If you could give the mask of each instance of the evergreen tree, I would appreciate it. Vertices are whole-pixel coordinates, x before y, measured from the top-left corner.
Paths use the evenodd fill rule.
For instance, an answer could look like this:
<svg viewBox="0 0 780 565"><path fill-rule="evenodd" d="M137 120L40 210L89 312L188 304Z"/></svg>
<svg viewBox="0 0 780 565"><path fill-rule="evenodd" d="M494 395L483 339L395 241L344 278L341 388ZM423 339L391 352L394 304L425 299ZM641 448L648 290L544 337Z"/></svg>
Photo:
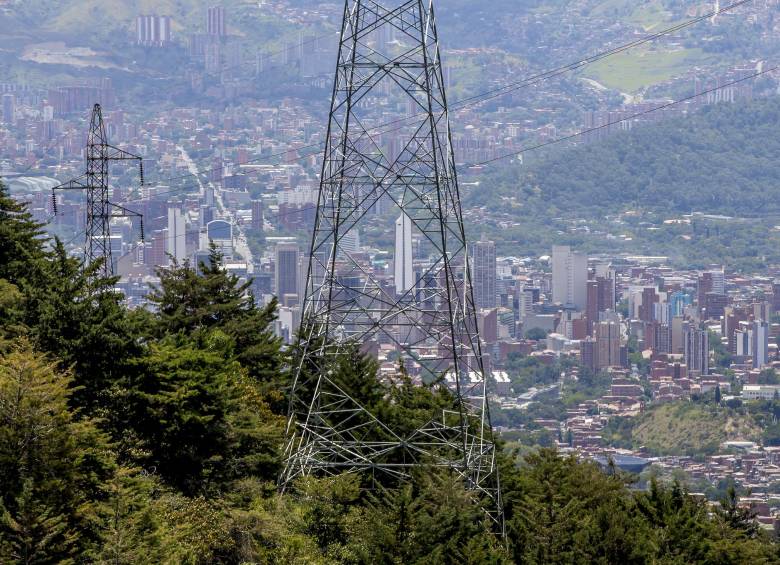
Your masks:
<svg viewBox="0 0 780 565"><path fill-rule="evenodd" d="M141 441L134 450L140 453L139 461L148 467L153 466L168 483L188 495L208 494L219 490L225 482L249 475L270 479L275 478L279 463L277 450L281 442L284 419L272 413L256 382L249 378L235 358L233 341L218 329L194 339L179 334L151 344L149 354L138 361L137 374L130 382L125 420Z"/></svg>
<svg viewBox="0 0 780 565"><path fill-rule="evenodd" d="M64 562L89 555L98 546L100 525L98 513L101 501L105 499L104 485L112 475L114 466L105 436L88 419L77 420L68 407L71 377L57 370L55 364L34 351L27 344L21 343L7 355L0 358L0 486L0 561L30 563Z"/></svg>
<svg viewBox="0 0 780 565"><path fill-rule="evenodd" d="M482 563L490 564L509 563L499 541L491 531L490 521L471 493L466 491L461 479L454 473L438 469L423 469L407 484L397 489L381 490L371 497L361 513L356 515L351 548L359 563L374 564Z"/></svg>
<svg viewBox="0 0 780 565"><path fill-rule="evenodd" d="M227 272L222 265L223 257L212 243L209 261L199 264L200 273L187 262L181 265L175 263L170 267L157 269L160 283L147 297L155 305L154 334L157 338L179 333L193 336L218 328L235 341L236 360L249 372L250 377L267 384L264 389L268 394L279 390L286 379L280 340L273 335L271 325L276 318L276 300L261 308L256 306L254 298L250 291L251 281L241 283L238 277Z"/></svg>
<svg viewBox="0 0 780 565"><path fill-rule="evenodd" d="M34 221L29 211L26 204L18 202L11 197L5 185L0 180L0 279L4 279L18 286L33 285L40 283L42 266L47 257L44 245L46 240L43 229L43 225Z"/></svg>
<svg viewBox="0 0 780 565"><path fill-rule="evenodd" d="M725 496L720 502L720 509L719 514L721 518L729 527L735 531L743 533L747 537L753 538L757 536L759 531L759 526L756 517L756 512L749 507L740 506L738 495L734 486L730 485Z"/></svg>
<svg viewBox="0 0 780 565"><path fill-rule="evenodd" d="M73 404L93 414L103 416L113 408L107 393L112 386L122 382L129 369L129 363L143 352L138 339L141 334L135 319L121 303L122 296L112 290L116 279L98 278L99 264L93 264L85 268L82 262L68 256L61 243L57 240L44 269L46 285L27 290L27 322L38 347L57 356L62 362L62 367L73 367L75 390L72 397Z"/></svg>

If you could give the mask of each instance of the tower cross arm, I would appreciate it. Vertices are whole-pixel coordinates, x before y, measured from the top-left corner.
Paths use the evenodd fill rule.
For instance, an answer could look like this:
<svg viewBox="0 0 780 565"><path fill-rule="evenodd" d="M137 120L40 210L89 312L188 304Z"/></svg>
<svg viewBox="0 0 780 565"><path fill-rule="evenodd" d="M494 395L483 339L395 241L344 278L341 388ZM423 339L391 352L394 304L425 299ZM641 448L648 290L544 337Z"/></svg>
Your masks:
<svg viewBox="0 0 780 565"><path fill-rule="evenodd" d="M73 179L59 185L53 187L52 190L84 190L90 188L88 182L87 175L83 175Z"/></svg>
<svg viewBox="0 0 780 565"><path fill-rule="evenodd" d="M143 214L129 209L115 203L109 202L109 206L111 207L111 217L143 217Z"/></svg>
<svg viewBox="0 0 780 565"><path fill-rule="evenodd" d="M136 160L141 161L142 157L134 154L127 151L111 145L105 144L106 158L109 160L117 161L128 160Z"/></svg>

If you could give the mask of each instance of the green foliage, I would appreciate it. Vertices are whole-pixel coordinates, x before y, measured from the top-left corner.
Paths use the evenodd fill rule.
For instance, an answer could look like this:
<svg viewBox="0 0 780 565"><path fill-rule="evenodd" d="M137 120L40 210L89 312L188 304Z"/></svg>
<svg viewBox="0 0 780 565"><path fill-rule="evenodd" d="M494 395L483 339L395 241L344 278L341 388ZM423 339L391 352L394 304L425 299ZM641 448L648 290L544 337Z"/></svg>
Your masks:
<svg viewBox="0 0 780 565"><path fill-rule="evenodd" d="M626 487L626 477L605 473L593 463L581 463L572 458L561 458L553 450L541 450L526 458L522 471L507 488L508 508L511 514L509 533L515 562L528 563L767 563L778 560L777 550L758 532L746 513L738 508L738 499L735 495L711 518L706 502L689 496L677 483L665 488L652 479L649 491L631 493Z"/></svg>
<svg viewBox="0 0 780 565"><path fill-rule="evenodd" d="M359 541L353 551L360 563L394 564L461 563L507 563L498 541L491 533L487 518L463 488L461 481L455 475L448 473L423 473L412 482L394 491L382 491L377 495L371 496L355 526L354 535Z"/></svg>
<svg viewBox="0 0 780 565"><path fill-rule="evenodd" d="M421 466L406 483L389 483L356 474L301 478L291 491L278 493L274 482L282 463L284 397L278 390L289 385L288 358L270 329L276 305L258 309L246 288L222 269L216 252L199 273L185 264L161 271L155 311L128 312L110 289L112 281L100 279L39 234L39 226L0 189L0 301L0 563L181 563L344 564L659 563L767 563L778 561L777 544L761 533L740 505L735 491L727 491L721 508L713 513L678 487L668 489L653 483L649 493L631 491L624 476L544 450L528 455L518 470L511 454L498 450L508 531L507 546L497 537L477 498L451 470ZM453 407L453 398L437 380L417 387L402 370L380 382L376 364L356 348L348 354L305 370L328 370L329 380L404 434ZM561 416L568 403L603 389L605 376L582 372L578 382L566 384L564 399L533 405L524 418ZM780 403L772 402L741 407L743 414L699 405L687 410L714 410L735 422L737 415L761 425L777 422ZM551 380L553 373L519 359L516 369L534 382ZM364 432L381 438L382 430L367 427Z"/></svg>
<svg viewBox="0 0 780 565"><path fill-rule="evenodd" d="M537 341L546 339L547 335L546 331L540 328L531 328L526 332L525 337L531 340L537 340Z"/></svg>
<svg viewBox="0 0 780 565"><path fill-rule="evenodd" d="M111 291L114 280L97 278L98 264L86 270L78 260L68 257L59 240L52 243L42 235L41 225L33 222L25 206L13 202L0 182L0 285L8 289L9 295L0 302L0 309L9 313L10 318L0 333L0 345L3 335L28 335L38 349L50 353L58 359L62 368L73 368L75 386L70 402L75 406L92 410L99 408L108 386L122 376L127 360L139 352L127 311L121 306L120 297Z"/></svg>
<svg viewBox="0 0 780 565"><path fill-rule="evenodd" d="M278 470L277 446L281 439L282 421L272 414L262 397L258 386L232 357L233 342L218 330L214 330L200 342L174 336L151 346L149 354L139 361L138 377L131 381L127 395L127 419L140 441L136 447L147 454L139 462L156 468L166 481L188 495L200 494L219 487L225 482L249 474L269 479L273 478Z"/></svg>
<svg viewBox="0 0 780 565"><path fill-rule="evenodd" d="M756 440L761 432L754 421L734 409L714 404L704 404L681 401L651 407L637 418L612 419L605 429L604 438L614 446L635 448L643 446L653 453L669 455L685 455L712 454L717 452L723 442L730 440Z"/></svg>
<svg viewBox="0 0 780 565"><path fill-rule="evenodd" d="M113 462L108 450L107 439L90 420L78 420L68 406L72 377L58 371L56 365L32 349L23 341L8 354L0 357L0 484L4 487L0 491L0 561L29 563L66 562L91 552L99 542L99 502L105 498L104 484L112 476Z"/></svg>
<svg viewBox="0 0 780 565"><path fill-rule="evenodd" d="M510 354L506 364L506 369L511 379L515 392L521 392L527 390L533 386L540 385L548 385L557 381L560 377L561 371L567 368L558 361L549 365L541 361L536 357L524 356L517 354Z"/></svg>
<svg viewBox="0 0 780 565"><path fill-rule="evenodd" d="M777 203L771 190L771 180L780 174L773 159L778 141L772 133L780 121L780 101L771 98L747 104L736 104L705 108L700 115L617 135L603 143L589 145L557 154L521 173L520 184L529 194L531 187L537 187L545 199L566 199L568 207L577 209L599 207L601 215L605 214L602 203L608 202L614 205L658 207L690 213L691 209L723 214L748 213L758 210L777 211ZM709 165L714 162L722 164L714 170Z"/></svg>
<svg viewBox="0 0 780 565"><path fill-rule="evenodd" d="M18 202L11 198L5 185L0 181L0 278L16 284L24 282L31 284L40 281L42 261L46 258L46 254L41 243L44 232L41 224L34 221L25 204Z"/></svg>
<svg viewBox="0 0 780 565"><path fill-rule="evenodd" d="M512 517L509 523L509 537L513 542L513 555L517 563L565 563L578 562L601 563L643 563L652 550L645 526L633 514L635 502L619 477L606 475L593 463L579 463L573 458L560 458L553 450L541 450L528 456L508 496L512 498Z"/></svg>
<svg viewBox="0 0 780 565"><path fill-rule="evenodd" d="M780 236L774 228L778 211L777 187L780 170L775 159L778 141L773 132L780 121L780 99L772 97L751 102L710 106L693 115L614 134L604 141L526 155L523 165L503 168L479 180L481 185L491 186L491 191L465 189L464 200L476 206L484 206L513 225L507 228L485 226L489 235L506 254L539 254L555 243L574 245L590 253L637 253L668 256L672 263L691 268L722 262L736 268L759 268L780 258L775 252ZM740 217L729 221L693 217L690 223L663 224L691 211Z"/></svg>
<svg viewBox="0 0 780 565"><path fill-rule="evenodd" d="M276 318L276 301L262 308L257 307L249 289L251 282L240 283L238 277L227 272L222 265L223 258L212 243L209 261L198 266L201 273L187 263L159 269L160 285L149 294L149 299L156 307L156 314L152 322L152 335L158 338L181 333L195 338L217 327L234 341L234 357L248 372L251 377L266 384L265 389L267 393L277 390L285 378L284 365L281 353L281 343L270 330L270 326Z"/></svg>

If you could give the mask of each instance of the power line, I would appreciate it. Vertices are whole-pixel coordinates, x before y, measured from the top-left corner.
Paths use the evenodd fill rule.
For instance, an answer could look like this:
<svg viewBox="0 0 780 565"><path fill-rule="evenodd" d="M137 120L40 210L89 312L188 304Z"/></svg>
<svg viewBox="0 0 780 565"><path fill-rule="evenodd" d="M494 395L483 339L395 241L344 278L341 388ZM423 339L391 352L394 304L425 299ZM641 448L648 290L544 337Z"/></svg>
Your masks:
<svg viewBox="0 0 780 565"><path fill-rule="evenodd" d="M549 71L546 71L519 81L454 102L452 106L468 106L472 100L488 96L483 100L478 100L477 103L486 101L495 98L524 87L533 85L539 82L583 67L655 40L659 38L676 32L718 15L729 12L754 0L740 0L729 5L692 19L680 23L650 35L616 47L612 49L606 50Z"/></svg>
<svg viewBox="0 0 780 565"><path fill-rule="evenodd" d="M463 166L467 167L474 167L481 166L512 157L534 150L573 139L588 133L606 128L616 124L624 122L692 100L699 97L736 84L758 77L773 71L777 70L780 66L775 66L752 74L680 99L663 104L659 106L642 111L623 118L590 128L565 136L525 148L518 151L509 153L477 163L468 163Z"/></svg>
<svg viewBox="0 0 780 565"><path fill-rule="evenodd" d="M753 0L740 0L732 4L637 40L552 70L537 74L518 82L455 102L455 105L461 104L461 108L476 104L559 75L563 73L575 70L602 59L606 58L674 32L748 3ZM654 112L683 103L718 90L768 73L779 68L776 66L681 99L604 124L509 153L482 162L468 163L464 167L474 167L481 166L555 144L570 140L589 133ZM292 148L275 154L263 156L246 162L246 164L283 156L291 152L314 148L321 148L323 144L310 144L296 148ZM267 218L276 218L303 213L317 206L309 206L265 216ZM191 177L197 177L201 174L221 169L221 166L158 181L161 182ZM192 184L156 194L154 196L183 192L187 189L199 189L200 185ZM407 116L377 126L371 131L376 131L384 127L405 122L415 116ZM292 161L304 160L317 153L313 152L292 159ZM135 202L146 198L125 199L123 203ZM403 126L394 129L377 133L384 134L400 130ZM476 98L486 95L491 97L482 100Z"/></svg>
<svg viewBox="0 0 780 565"><path fill-rule="evenodd" d="M780 66L775 66L703 91L699 93L633 114L629 116L558 138L527 147L523 149L480 162L468 163L464 164L463 168L469 168L483 166L494 162L567 141L595 131L599 130L677 105L716 91L760 76L777 70ZM266 219L285 217L316 209L316 204L274 214L264 215ZM162 192L153 196L160 196L172 191ZM140 198L132 200L126 200L125 203L144 199ZM197 188L195 184L184 188ZM177 192L183 189L182 188L174 190ZM312 156L310 154L302 158Z"/></svg>
<svg viewBox="0 0 780 565"><path fill-rule="evenodd" d="M690 19L642 38L597 53L582 59L531 76L524 79L453 102L449 108L457 110L476 105L527 87L533 86L566 73L580 69L586 66L671 34L721 14L728 12L755 0L738 0L738 1L695 18ZM292 152L312 148L322 149L325 143L316 143L293 148L274 154L255 158L246 162L246 164L260 162L282 156ZM393 132L389 131L377 131L382 128L406 122L424 114L419 113L383 123L370 129L369 133L380 135ZM222 167L214 167L194 173L159 179L157 183L168 182L217 170Z"/></svg>
<svg viewBox="0 0 780 565"><path fill-rule="evenodd" d="M558 138L531 146L484 161L464 164L463 167L468 168L483 166L498 161L513 157L532 151L574 139L583 135L596 131L680 104L727 87L752 79L777 70L780 66L775 66L703 91L699 93L633 114L629 116ZM264 218L268 219L284 217L303 213L310 210L316 209L316 204L274 214L265 214ZM155 194L154 197L173 192L179 192L187 188L198 188L198 185L190 185L173 190ZM142 200L146 198L139 198L122 201L126 203ZM315 153L311 153L295 160L309 157ZM70 241L72 242L79 233Z"/></svg>
<svg viewBox="0 0 780 565"><path fill-rule="evenodd" d="M693 95L633 114L627 117L609 122L605 124L584 130L575 133L522 149L522 150L477 163L466 164L465 167L483 166L491 163L562 142L627 121L689 101L699 97L768 73L780 69L780 66L775 66L743 77ZM316 205L312 205L285 212L281 212L274 214L264 214L264 219L284 217L316 209ZM141 243L135 243L130 249L120 256L120 259L134 252L140 247ZM171 236L166 236L164 240L174 239L178 237L186 237L187 233ZM77 233L70 241L64 244L66 246L74 241L81 234Z"/></svg>

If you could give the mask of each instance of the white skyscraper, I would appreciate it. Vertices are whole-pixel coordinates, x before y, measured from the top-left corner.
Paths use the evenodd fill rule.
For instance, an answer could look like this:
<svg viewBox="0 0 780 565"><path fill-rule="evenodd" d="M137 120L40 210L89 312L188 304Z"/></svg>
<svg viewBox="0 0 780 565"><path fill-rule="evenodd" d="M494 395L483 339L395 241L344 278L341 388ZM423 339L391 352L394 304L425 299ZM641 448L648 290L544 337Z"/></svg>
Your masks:
<svg viewBox="0 0 780 565"><path fill-rule="evenodd" d="M358 228L354 227L341 236L340 245L340 249L344 252L352 255L360 252L360 234Z"/></svg>
<svg viewBox="0 0 780 565"><path fill-rule="evenodd" d="M402 214L395 222L395 240L394 263L394 281L397 294L402 294L414 287L414 283L412 253L412 223L410 218L406 214Z"/></svg>
<svg viewBox="0 0 780 565"><path fill-rule="evenodd" d="M575 307L580 310L585 310L587 303L588 259L586 254L573 253L569 246L553 246L552 267L552 286L553 302Z"/></svg>
<svg viewBox="0 0 780 565"><path fill-rule="evenodd" d="M719 294L725 294L725 276L723 268L718 269L709 271L712 278L712 287L711 292Z"/></svg>
<svg viewBox="0 0 780 565"><path fill-rule="evenodd" d="M496 308L497 304L496 282L497 278L496 251L495 242L487 240L484 235L480 240L471 244L470 254L475 306L480 309Z"/></svg>
<svg viewBox="0 0 780 565"><path fill-rule="evenodd" d="M176 205L170 205L168 209L168 230L166 244L166 253L170 255L180 264L186 259L185 222L184 212Z"/></svg>

